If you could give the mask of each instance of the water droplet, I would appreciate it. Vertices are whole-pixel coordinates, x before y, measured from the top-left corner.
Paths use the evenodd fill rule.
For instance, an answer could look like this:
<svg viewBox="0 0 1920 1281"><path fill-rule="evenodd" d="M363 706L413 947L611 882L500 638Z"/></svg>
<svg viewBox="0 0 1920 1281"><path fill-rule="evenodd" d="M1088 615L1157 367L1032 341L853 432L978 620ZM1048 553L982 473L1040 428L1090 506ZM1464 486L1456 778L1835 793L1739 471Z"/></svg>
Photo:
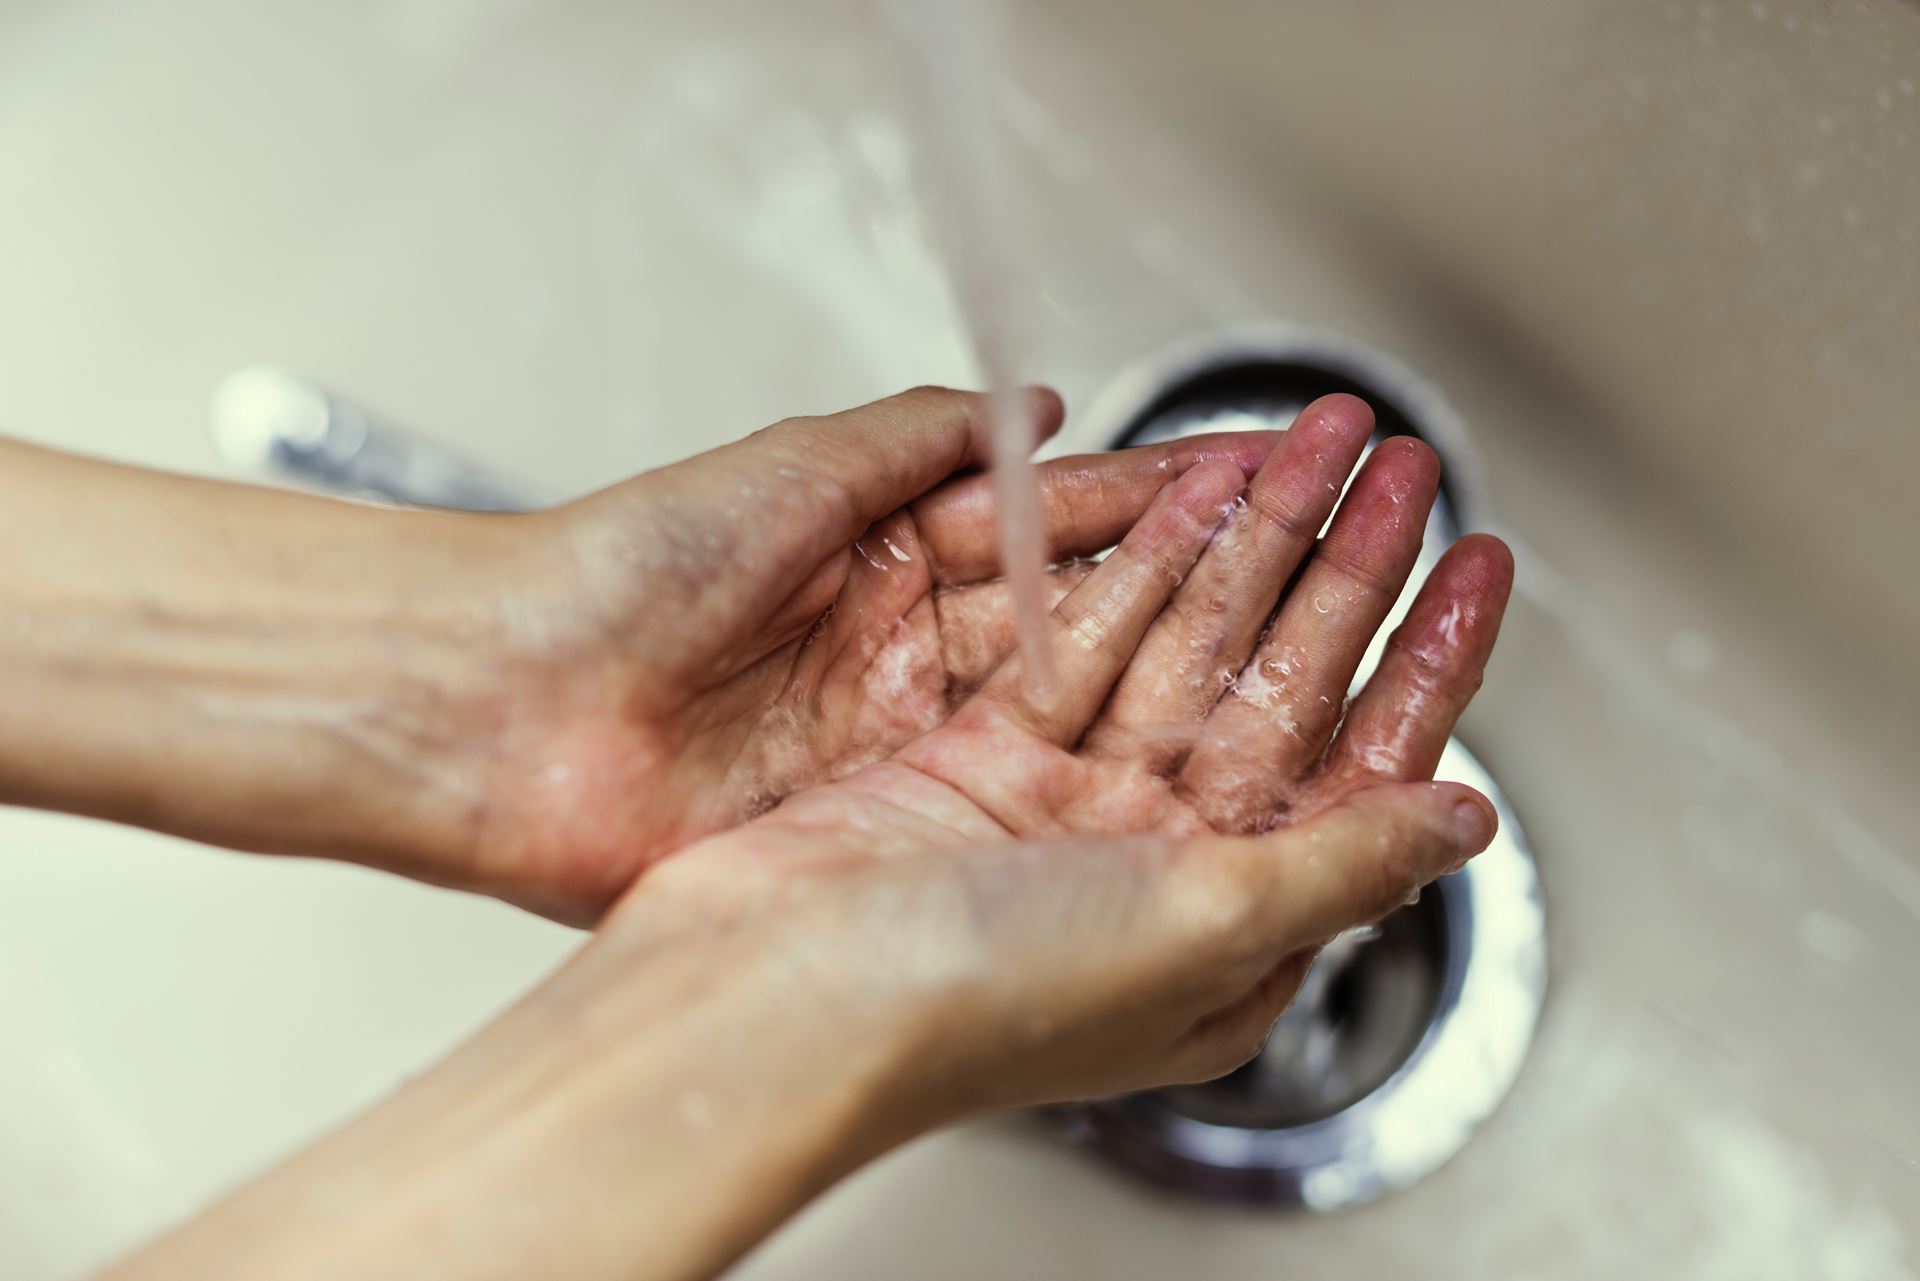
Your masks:
<svg viewBox="0 0 1920 1281"><path fill-rule="evenodd" d="M1229 505L1233 512L1238 513L1245 513L1248 509L1248 502L1244 495L1236 495L1231 501Z"/></svg>
<svg viewBox="0 0 1920 1281"><path fill-rule="evenodd" d="M1312 600L1313 607L1318 613L1325 614L1330 613L1337 602L1335 595L1326 588L1316 592Z"/></svg>
<svg viewBox="0 0 1920 1281"><path fill-rule="evenodd" d="M1184 575L1176 570L1169 569L1167 572L1167 577L1170 584L1174 586L1179 586L1184 580Z"/></svg>
<svg viewBox="0 0 1920 1281"><path fill-rule="evenodd" d="M911 558L907 553L897 546L889 539L883 539L883 544L896 560L903 563L910 562Z"/></svg>

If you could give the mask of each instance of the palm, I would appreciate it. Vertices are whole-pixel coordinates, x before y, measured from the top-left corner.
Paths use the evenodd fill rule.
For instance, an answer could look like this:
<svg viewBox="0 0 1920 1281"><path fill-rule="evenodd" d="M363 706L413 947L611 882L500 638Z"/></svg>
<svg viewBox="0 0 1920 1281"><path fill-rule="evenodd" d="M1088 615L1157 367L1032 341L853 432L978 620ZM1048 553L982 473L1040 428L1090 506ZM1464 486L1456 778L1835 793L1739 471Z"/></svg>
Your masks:
<svg viewBox="0 0 1920 1281"><path fill-rule="evenodd" d="M1205 463L1169 486L1120 546L1057 605L1049 621L1058 681L1036 694L1010 658L938 725L836 781L798 791L760 820L674 861L627 901L678 920L772 909L768 929L796 915L796 938L854 940L865 966L902 977L920 1006L963 1021L934 1040L959 1077L992 1084L976 1105L1033 1102L1213 1076L1247 1060L1301 983L1322 940L1394 906L1408 891L1482 847L1491 831L1483 803L1461 786L1375 787L1429 778L1455 720L1479 685L1510 585L1511 561L1496 539L1467 538L1442 557L1365 690L1347 707L1346 686L1411 567L1438 476L1432 454L1411 441L1382 446L1358 478L1318 549L1314 539L1367 435L1368 415L1351 401L1312 408L1250 485L1232 464ZM960 983L959 1015L914 985Z"/></svg>
<svg viewBox="0 0 1920 1281"><path fill-rule="evenodd" d="M505 712L479 858L505 896L560 919L590 922L646 866L671 850L760 814L797 790L851 774L938 725L997 669L1014 642L1010 600L1000 574L989 482L979 474L933 483L971 462L969 418L979 403L956 392L913 393L833 419L782 427L615 488L558 513L558 555L530 594L540 625ZM1068 556L1100 550L1125 533L1163 482L1210 458L1257 467L1272 438L1225 435L1044 465L1044 500L1053 549ZM913 440L927 406L902 423L898 402L927 400L955 421L937 422L938 442ZM1077 563L1053 571L1056 598L1084 578L1091 566Z"/></svg>
<svg viewBox="0 0 1920 1281"><path fill-rule="evenodd" d="M1314 536L1332 511L1338 486L1366 441L1368 419L1355 403L1336 401L1307 416L1249 486L1230 463L1205 463L1169 487L1116 552L1059 604L1051 622L1060 678L1053 690L1034 695L1011 660L956 710L894 696L886 705L912 707L934 727L838 785L798 796L780 812L792 821L884 830L872 810L921 843L928 823L962 841L1079 833L1246 834L1296 822L1373 783L1429 778L1455 721L1476 689L1497 630L1512 567L1497 540L1468 538L1444 556L1370 683L1349 710L1343 695L1413 563L1438 474L1431 452L1409 440L1384 445L1362 472L1317 552ZM940 667L929 658L926 691L940 689Z"/></svg>

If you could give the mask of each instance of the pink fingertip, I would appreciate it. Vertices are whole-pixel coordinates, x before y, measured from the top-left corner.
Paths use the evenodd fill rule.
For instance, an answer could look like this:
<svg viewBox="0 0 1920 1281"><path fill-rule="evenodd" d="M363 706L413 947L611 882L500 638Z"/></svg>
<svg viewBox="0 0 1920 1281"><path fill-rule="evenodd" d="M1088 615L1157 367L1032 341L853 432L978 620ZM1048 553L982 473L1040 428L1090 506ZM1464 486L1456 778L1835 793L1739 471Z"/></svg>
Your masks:
<svg viewBox="0 0 1920 1281"><path fill-rule="evenodd" d="M1454 805L1453 814L1461 855L1472 855L1483 851L1491 843L1497 826L1497 819L1482 802L1464 800Z"/></svg>

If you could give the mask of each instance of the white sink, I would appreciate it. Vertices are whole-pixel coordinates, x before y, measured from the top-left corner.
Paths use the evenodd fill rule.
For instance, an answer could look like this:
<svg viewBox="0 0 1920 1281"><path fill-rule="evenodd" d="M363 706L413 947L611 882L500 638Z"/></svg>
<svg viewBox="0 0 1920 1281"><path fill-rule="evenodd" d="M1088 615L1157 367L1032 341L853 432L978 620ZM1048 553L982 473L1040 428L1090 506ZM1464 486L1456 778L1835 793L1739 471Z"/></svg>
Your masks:
<svg viewBox="0 0 1920 1281"><path fill-rule="evenodd" d="M1528 825L1550 899L1554 982L1539 1040L1514 1095L1461 1157L1419 1187L1366 1210L1322 1219L1185 1201L1128 1181L1015 1117L929 1138L847 1183L753 1258L748 1277L1378 1276L1895 1281L1920 1274L1919 806L1911 780L1920 750L1920 523L1908 491L1920 468L1920 15L1906 3L1453 4L1113 6L1058 0L1013 15L1014 245L1043 304L1022 335L1031 366L1082 405L1133 361L1200 333L1266 319L1318 325L1389 350L1442 389L1470 431L1466 518L1517 543L1522 577L1499 660L1464 732ZM224 373L261 360L288 366L558 493L709 446L776 418L971 373L911 185L893 38L865 7L414 1L377 7L200 3L13 4L0 23L0 423L15 433L146 463L215 471L206 398ZM0 1274L21 1281L78 1276L385 1092L550 968L573 936L498 906L337 867L241 858L65 818L0 811Z"/></svg>

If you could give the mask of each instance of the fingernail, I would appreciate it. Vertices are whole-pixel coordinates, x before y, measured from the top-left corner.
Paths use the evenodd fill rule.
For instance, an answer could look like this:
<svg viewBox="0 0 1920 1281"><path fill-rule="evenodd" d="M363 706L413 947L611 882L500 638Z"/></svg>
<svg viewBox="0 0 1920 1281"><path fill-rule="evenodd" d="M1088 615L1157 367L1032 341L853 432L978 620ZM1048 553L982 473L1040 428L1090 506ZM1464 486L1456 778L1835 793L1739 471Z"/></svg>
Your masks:
<svg viewBox="0 0 1920 1281"><path fill-rule="evenodd" d="M1454 807L1453 813L1461 855L1477 854L1487 847L1495 833L1493 819L1481 805L1468 801L1462 801Z"/></svg>

